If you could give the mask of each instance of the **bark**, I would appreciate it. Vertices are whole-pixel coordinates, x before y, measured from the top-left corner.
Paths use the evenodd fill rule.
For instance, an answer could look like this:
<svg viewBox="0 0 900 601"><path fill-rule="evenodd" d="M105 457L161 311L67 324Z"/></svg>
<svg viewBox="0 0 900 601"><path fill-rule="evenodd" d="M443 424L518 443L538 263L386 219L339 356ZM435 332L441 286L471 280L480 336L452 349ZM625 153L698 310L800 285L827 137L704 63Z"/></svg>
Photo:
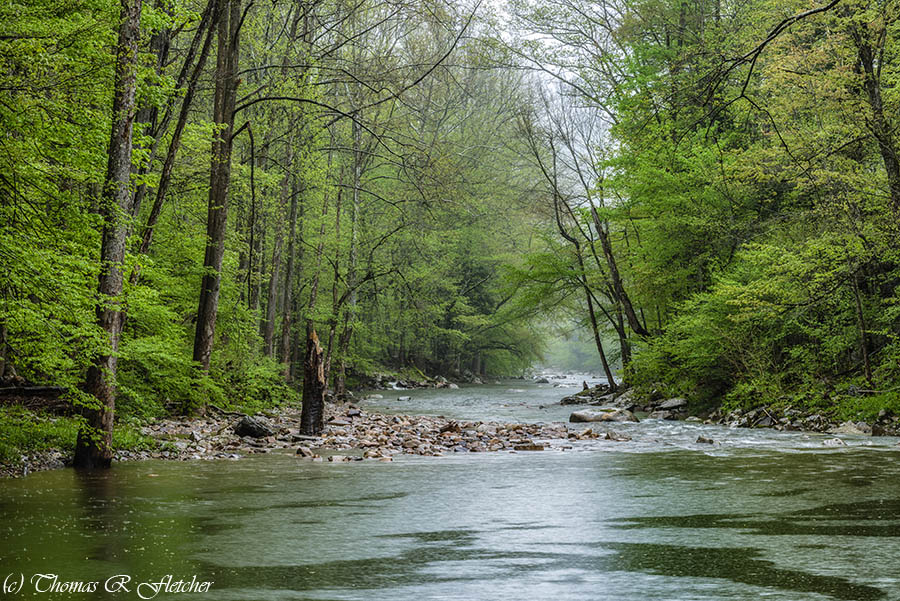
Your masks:
<svg viewBox="0 0 900 601"><path fill-rule="evenodd" d="M224 253L227 218L227 207L231 170L232 137L237 84L237 64L239 56L239 30L241 19L241 0L227 0L219 22L215 94L214 99L214 120L218 130L212 145L212 153L207 228L207 239L194 345L193 359L205 373L209 370L219 298L222 262Z"/></svg>
<svg viewBox="0 0 900 601"><path fill-rule="evenodd" d="M323 353L316 332L308 324L306 353L304 361L304 382L302 398L301 423L301 434L309 436L316 436L324 430L325 397L326 386L324 370Z"/></svg>
<svg viewBox="0 0 900 601"><path fill-rule="evenodd" d="M110 138L105 184L100 209L103 225L101 244L101 268L98 285L100 300L96 308L97 321L106 334L108 347L96 356L86 375L85 391L96 399L96 404L83 410L85 420L78 434L73 465L78 469L107 468L111 465L117 355L123 320L121 297L123 290L123 265L133 199L130 186L131 163L141 5L141 0L121 0L121 22L118 34L113 110L113 123Z"/></svg>

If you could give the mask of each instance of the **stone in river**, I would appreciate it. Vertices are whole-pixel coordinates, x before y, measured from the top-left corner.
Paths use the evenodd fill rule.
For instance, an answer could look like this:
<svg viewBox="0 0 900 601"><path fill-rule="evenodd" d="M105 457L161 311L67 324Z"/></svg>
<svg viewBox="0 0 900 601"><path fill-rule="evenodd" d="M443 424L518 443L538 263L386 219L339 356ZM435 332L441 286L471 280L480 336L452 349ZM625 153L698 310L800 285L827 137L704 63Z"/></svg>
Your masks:
<svg viewBox="0 0 900 601"><path fill-rule="evenodd" d="M871 435L872 433L871 427L866 424L862 423L857 424L849 421L843 423L839 426L828 430L828 434L857 435Z"/></svg>
<svg viewBox="0 0 900 601"><path fill-rule="evenodd" d="M570 416L569 421L574 423L593 422L639 422L638 418L630 411L623 409L612 411L579 411L573 412Z"/></svg>
<svg viewBox="0 0 900 601"><path fill-rule="evenodd" d="M665 401L659 405L659 409L666 410L671 410L680 408L685 406L688 404L686 400L682 398L673 398Z"/></svg>
<svg viewBox="0 0 900 601"><path fill-rule="evenodd" d="M304 446L300 446L297 450L296 454L305 458L312 458L314 455L309 448Z"/></svg>
<svg viewBox="0 0 900 601"><path fill-rule="evenodd" d="M846 446L846 443L842 439L838 438L834 438L832 439L828 439L823 441L823 445L831 447Z"/></svg>
<svg viewBox="0 0 900 601"><path fill-rule="evenodd" d="M715 444L715 442L713 439L705 437L701 435L700 435L696 441L697 444Z"/></svg>
<svg viewBox="0 0 900 601"><path fill-rule="evenodd" d="M535 380L536 385L537 384L549 384L550 380L545 377L541 377L541 378Z"/></svg>
<svg viewBox="0 0 900 601"><path fill-rule="evenodd" d="M649 417L653 419L668 420L674 420L677 418L673 412L665 410L659 410L651 413Z"/></svg>
<svg viewBox="0 0 900 601"><path fill-rule="evenodd" d="M541 444L533 443L528 443L526 444L517 444L514 446L514 450L519 451L543 451L545 447Z"/></svg>
<svg viewBox="0 0 900 601"><path fill-rule="evenodd" d="M403 402L412 400L410 396L404 396L402 397L398 397L397 401L401 401Z"/></svg>
<svg viewBox="0 0 900 601"><path fill-rule="evenodd" d="M242 437L247 436L253 438L263 438L269 436L274 435L275 431L266 423L260 419L255 417L245 416L235 425L234 430L235 434Z"/></svg>

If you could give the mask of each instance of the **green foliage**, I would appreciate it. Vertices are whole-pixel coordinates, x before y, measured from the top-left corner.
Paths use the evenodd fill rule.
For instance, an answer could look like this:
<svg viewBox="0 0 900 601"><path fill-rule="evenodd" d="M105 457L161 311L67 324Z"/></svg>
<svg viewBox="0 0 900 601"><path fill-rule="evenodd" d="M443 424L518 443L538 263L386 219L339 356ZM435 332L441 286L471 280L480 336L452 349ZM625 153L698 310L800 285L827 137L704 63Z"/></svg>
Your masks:
<svg viewBox="0 0 900 601"><path fill-rule="evenodd" d="M5 406L0 409L0 461L18 463L22 454L55 449L70 454L74 448L81 420L75 417L62 417L40 412L36 413L17 406ZM112 446L116 449L131 450L147 450L156 448L157 442L141 434L137 426L125 422L115 429Z"/></svg>

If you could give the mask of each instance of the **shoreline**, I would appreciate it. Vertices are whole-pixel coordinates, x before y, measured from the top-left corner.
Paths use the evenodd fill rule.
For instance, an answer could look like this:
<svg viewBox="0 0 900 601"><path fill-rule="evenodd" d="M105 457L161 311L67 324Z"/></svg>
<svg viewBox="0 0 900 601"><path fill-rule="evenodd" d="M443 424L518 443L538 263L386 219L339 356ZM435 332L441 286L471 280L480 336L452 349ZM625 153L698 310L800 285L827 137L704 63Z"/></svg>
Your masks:
<svg viewBox="0 0 900 601"><path fill-rule="evenodd" d="M328 405L325 431L319 436L300 435L300 413L298 408L292 407L264 415L250 416L230 412L199 418L168 418L155 420L141 427L141 433L162 444L159 449L138 451L118 450L113 463L154 459L182 461L201 460L236 460L249 455L291 450L302 460L318 461L391 460L394 455L440 456L461 452L520 452L559 449L565 441L602 437L591 429L575 432L562 422L542 424L451 419L439 416L423 416L367 412L351 402ZM0 463L0 477L22 477L33 472L66 467L71 459L58 449L22 455L24 460L19 464Z"/></svg>

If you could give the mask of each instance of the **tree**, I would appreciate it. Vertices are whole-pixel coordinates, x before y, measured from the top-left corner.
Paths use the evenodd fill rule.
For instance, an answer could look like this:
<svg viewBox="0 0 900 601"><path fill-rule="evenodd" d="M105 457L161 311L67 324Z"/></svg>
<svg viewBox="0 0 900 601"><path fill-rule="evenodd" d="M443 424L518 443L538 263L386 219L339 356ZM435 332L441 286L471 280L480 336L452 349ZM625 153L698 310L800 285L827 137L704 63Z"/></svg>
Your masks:
<svg viewBox="0 0 900 601"><path fill-rule="evenodd" d="M140 28L141 0L123 0L121 4L121 21L116 49L116 67L112 113L113 124L110 136L106 176L99 211L103 222L99 284L100 299L96 310L97 320L107 337L108 348L100 352L88 370L84 391L96 398L96 403L85 408L85 421L78 434L74 462L76 468L108 468L111 463L117 356L122 328L123 265L133 199L131 188L132 146Z"/></svg>

